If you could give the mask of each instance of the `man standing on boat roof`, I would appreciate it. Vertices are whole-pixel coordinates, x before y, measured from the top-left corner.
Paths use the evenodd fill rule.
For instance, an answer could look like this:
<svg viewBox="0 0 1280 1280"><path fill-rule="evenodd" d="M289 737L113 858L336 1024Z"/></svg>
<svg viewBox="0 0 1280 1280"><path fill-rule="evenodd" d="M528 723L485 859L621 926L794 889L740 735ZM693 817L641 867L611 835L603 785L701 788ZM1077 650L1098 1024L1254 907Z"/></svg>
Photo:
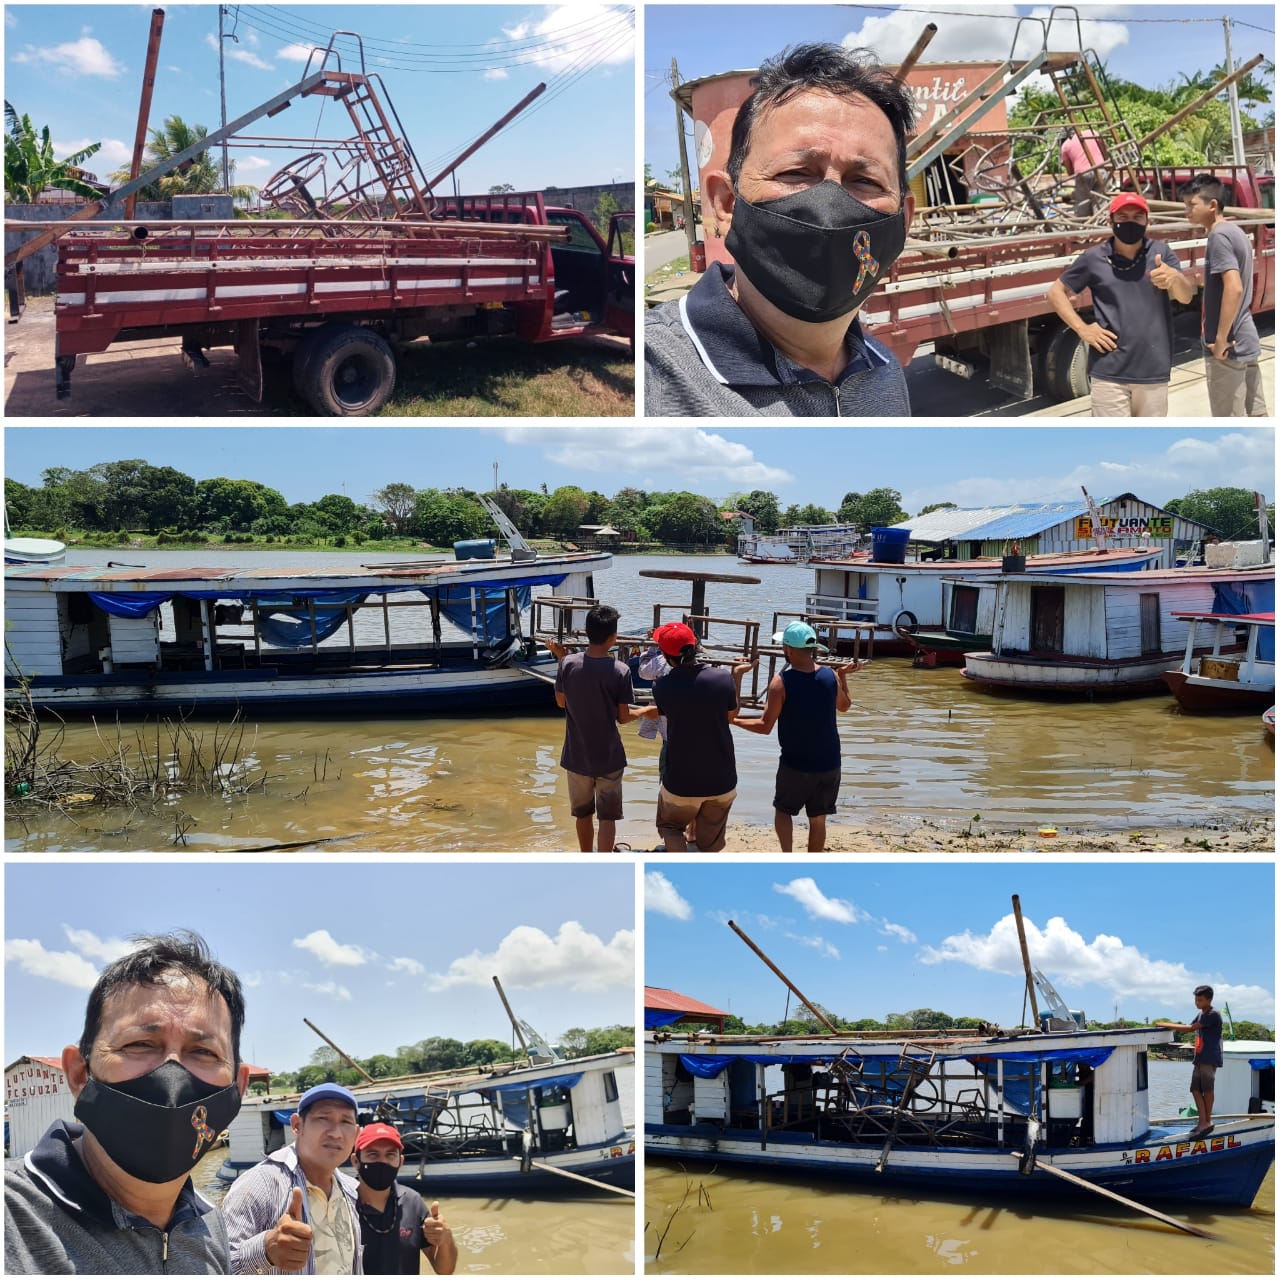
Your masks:
<svg viewBox="0 0 1280 1280"><path fill-rule="evenodd" d="M1203 985L1194 989L1194 1001L1199 1012L1190 1024L1177 1024L1167 1021L1157 1021L1153 1025L1180 1032L1193 1032L1195 1036L1190 1090L1197 1109L1197 1125L1187 1134L1188 1139L1202 1139L1213 1131L1212 1114L1214 1098L1216 1070L1223 1065L1222 1040L1222 1016L1212 1006L1214 991L1211 986Z"/></svg>
<svg viewBox="0 0 1280 1280"><path fill-rule="evenodd" d="M703 175L712 235L723 236L734 267L713 263L687 296L648 311L645 326L645 412L653 416L910 416L905 374L892 352L861 331L857 313L903 251L915 206L907 180L906 141L914 123L914 102L905 87L867 51L852 51L835 44L817 43L791 47L762 65L734 121L726 168Z"/></svg>
<svg viewBox="0 0 1280 1280"><path fill-rule="evenodd" d="M691 822L698 852L718 852L725 848L728 815L736 795L736 760L730 727L739 705L734 675L728 670L698 661L698 637L685 623L668 623L654 630L653 636L671 669L652 686L655 705L668 722L667 758L659 788L656 825L668 852L687 852L686 830Z"/></svg>
<svg viewBox="0 0 1280 1280"><path fill-rule="evenodd" d="M732 721L738 727L768 736L776 722L781 754L775 782L775 829L782 852L793 852L793 819L803 808L808 818L808 852L825 850L827 816L836 813L841 779L841 752L836 716L853 705L845 678L861 668L861 662L818 666L816 655L828 653L809 624L796 620L773 639L782 644L787 666L771 679L762 717Z"/></svg>
<svg viewBox="0 0 1280 1280"><path fill-rule="evenodd" d="M1109 208L1112 237L1084 251L1049 288L1047 298L1057 315L1090 349L1087 366L1094 417L1167 417L1174 340L1171 298L1185 304L1194 296L1195 286L1182 272L1178 258L1166 241L1148 238L1149 206L1141 195L1126 191L1112 198ZM1095 320L1087 323L1073 305L1072 296L1081 294L1090 290Z"/></svg>
<svg viewBox="0 0 1280 1280"><path fill-rule="evenodd" d="M89 996L80 1043L63 1049L62 1068L75 1099L76 1123L56 1121L24 1159L6 1161L4 1251L6 1274L78 1273L83 1274L226 1274L230 1267L227 1232L220 1212L194 1189L190 1173L238 1113L249 1074L238 1053L245 1005L239 977L213 959L198 934L182 933L133 939L141 945L103 970Z"/></svg>
<svg viewBox="0 0 1280 1280"><path fill-rule="evenodd" d="M362 1229L364 1273L373 1275L420 1274L420 1264L424 1257L436 1274L453 1274L457 1264L457 1249L451 1231L440 1215L438 1202L432 1202L429 1210L419 1192L396 1179L403 1161L403 1140L394 1126L379 1122L364 1126L356 1140L353 1159L359 1180L358 1205Z"/></svg>
<svg viewBox="0 0 1280 1280"><path fill-rule="evenodd" d="M274 1152L239 1176L225 1195L222 1207L231 1249L231 1271L237 1274L363 1274L356 1180L338 1170L351 1156L359 1129L355 1096L338 1084L322 1083L304 1092L290 1121L295 1144Z"/></svg>
<svg viewBox="0 0 1280 1280"><path fill-rule="evenodd" d="M555 687L556 702L566 713L565 736L560 763L567 775L570 803L580 851L614 851L617 820L622 818L622 777L627 761L618 726L646 717L657 717L656 709L632 707L634 695L630 668L610 654L617 641L618 611L610 605L597 604L587 612L585 623L588 645L585 652L573 653L554 641L545 642L560 664ZM594 820L598 820L598 840Z"/></svg>

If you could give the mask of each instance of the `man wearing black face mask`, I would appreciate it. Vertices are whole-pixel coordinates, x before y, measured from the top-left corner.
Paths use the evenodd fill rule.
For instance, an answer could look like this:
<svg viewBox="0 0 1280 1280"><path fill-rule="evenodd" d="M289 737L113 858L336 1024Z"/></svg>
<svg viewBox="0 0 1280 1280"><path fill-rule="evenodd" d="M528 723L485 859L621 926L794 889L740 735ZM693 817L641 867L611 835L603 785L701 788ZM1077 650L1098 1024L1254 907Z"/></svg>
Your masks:
<svg viewBox="0 0 1280 1280"><path fill-rule="evenodd" d="M711 234L722 235L736 265L731 269L714 263L686 297L648 312L645 333L645 411L654 415L721 416L906 416L910 413L904 373L891 352L861 331L857 313L902 251L915 206L906 177L906 138L913 124L913 103L906 89L873 59L828 43L791 47L763 65L734 121L727 167L704 174L704 194L712 210Z"/></svg>
<svg viewBox="0 0 1280 1280"><path fill-rule="evenodd" d="M403 1142L397 1129L383 1122L363 1126L355 1143L354 1161L359 1179L358 1198L365 1274L378 1275L404 1274L419 1275L421 1259L426 1258L436 1274L452 1274L456 1268L457 1250L450 1228L440 1216L439 1203L433 1201L429 1209L418 1191L396 1179L403 1161Z"/></svg>
<svg viewBox="0 0 1280 1280"><path fill-rule="evenodd" d="M238 1053L245 1004L237 975L211 959L202 938L187 933L135 939L141 947L107 966L90 993L80 1045L64 1048L62 1062L80 1124L57 1121L25 1158L5 1164L5 1273L146 1274L150 1273L223 1274L229 1272L229 1247L220 1212L194 1190L189 1173L238 1112L249 1074Z"/></svg>
<svg viewBox="0 0 1280 1280"><path fill-rule="evenodd" d="M1110 201L1111 239L1086 250L1048 290L1048 300L1058 315L1090 348L1088 368L1093 417L1166 417L1173 350L1172 298L1186 304L1194 294L1194 284L1181 273L1179 261L1167 242L1148 238L1149 207L1141 194L1121 193ZM1095 320L1087 324L1072 304L1072 297L1090 289Z"/></svg>

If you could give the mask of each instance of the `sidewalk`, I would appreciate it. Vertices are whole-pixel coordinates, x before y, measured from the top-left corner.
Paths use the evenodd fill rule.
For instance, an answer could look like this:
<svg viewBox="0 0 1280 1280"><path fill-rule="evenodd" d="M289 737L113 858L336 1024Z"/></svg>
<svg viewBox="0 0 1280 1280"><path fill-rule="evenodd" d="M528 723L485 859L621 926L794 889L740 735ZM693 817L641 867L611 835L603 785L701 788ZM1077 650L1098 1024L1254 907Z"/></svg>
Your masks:
<svg viewBox="0 0 1280 1280"><path fill-rule="evenodd" d="M1168 409L1168 418L1209 418L1210 414L1203 359L1194 357L1173 368L1171 376ZM1269 414L1273 419L1277 409L1275 373L1274 369L1275 341L1274 334L1261 338L1262 353L1259 362ZM1028 413L1024 416L1062 417L1091 417L1091 404L1087 396Z"/></svg>

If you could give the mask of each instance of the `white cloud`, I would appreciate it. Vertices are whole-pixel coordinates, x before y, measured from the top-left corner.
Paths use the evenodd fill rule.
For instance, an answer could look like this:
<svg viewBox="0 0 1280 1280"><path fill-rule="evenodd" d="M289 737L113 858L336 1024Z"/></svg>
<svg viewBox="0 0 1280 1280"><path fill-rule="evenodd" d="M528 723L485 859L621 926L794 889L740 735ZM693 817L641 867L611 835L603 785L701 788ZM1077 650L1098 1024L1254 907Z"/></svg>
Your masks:
<svg viewBox="0 0 1280 1280"><path fill-rule="evenodd" d="M237 175L260 172L278 167L278 162L274 162L264 157L256 155L249 155L245 156L236 156L235 161Z"/></svg>
<svg viewBox="0 0 1280 1280"><path fill-rule="evenodd" d="M295 43L278 50L275 56L280 60L302 63L306 63L313 53L317 52L315 46L304 43Z"/></svg>
<svg viewBox="0 0 1280 1280"><path fill-rule="evenodd" d="M1211 974L1193 972L1181 963L1154 959L1116 936L1100 934L1089 942L1061 917L1052 917L1043 929L1024 917L1028 947L1036 968L1047 975L1065 998L1071 988L1094 985L1128 1001L1148 1001L1173 1010L1184 1010L1192 1004L1191 993L1196 986L1206 982L1215 987L1215 1005L1232 1004L1238 1016L1269 1020L1274 1016L1274 994L1261 986L1226 983ZM924 946L917 959L926 964L959 963L987 972L1021 976L1023 969L1015 921L1012 912L999 920L985 936L968 931L947 937L938 947ZM1144 1017L1147 1010L1135 1007L1129 1016Z"/></svg>
<svg viewBox="0 0 1280 1280"><path fill-rule="evenodd" d="M802 877L793 880L784 885L775 883L773 887L774 891L794 898L811 917L846 924L862 923L871 919L868 913L847 900L836 898L830 898L823 894L812 877Z"/></svg>
<svg viewBox="0 0 1280 1280"><path fill-rule="evenodd" d="M628 63L634 58L634 37L623 8L609 5L578 3L562 5L551 9L539 21L528 20L503 28L503 36L510 42L538 42L537 46L521 51L508 51L508 56L515 55L522 64L542 66L552 71L561 71L588 55L601 65ZM494 41L495 52L501 51L501 43Z"/></svg>
<svg viewBox="0 0 1280 1280"><path fill-rule="evenodd" d="M355 944L344 944L337 941L325 930L315 930L303 938L293 940L293 946L311 953L323 963L329 965L358 966L368 963L374 954Z"/></svg>
<svg viewBox="0 0 1280 1280"><path fill-rule="evenodd" d="M696 493L774 487L790 483L793 478L789 472L757 460L751 448L701 428L636 426L627 431L627 451L635 469L644 473L631 481L643 488L660 487L646 477L662 477L675 480ZM504 438L513 443L541 445L549 462L590 472L615 473L618 465L618 442L613 428L595 430L567 427L514 427L503 428Z"/></svg>
<svg viewBox="0 0 1280 1280"><path fill-rule="evenodd" d="M232 49L227 51L228 58L261 70L274 70L274 65L248 50Z"/></svg>
<svg viewBox="0 0 1280 1280"><path fill-rule="evenodd" d="M788 933L786 937L805 946L815 949L821 954L833 959L840 959L840 954L837 948L819 935L813 936L805 936Z"/></svg>
<svg viewBox="0 0 1280 1280"><path fill-rule="evenodd" d="M47 47L27 45L12 57L13 62L28 64L44 64L81 76L94 76L115 79L125 71L124 65L118 62L97 39L89 36L83 36L78 40Z"/></svg>
<svg viewBox="0 0 1280 1280"><path fill-rule="evenodd" d="M24 939L7 939L5 943L5 961L16 963L26 973L83 990L90 990L97 980L98 970L82 956L66 951L48 951L38 940Z"/></svg>
<svg viewBox="0 0 1280 1280"><path fill-rule="evenodd" d="M483 74L483 80L504 80L509 78L509 74L506 69L499 67L494 67L486 70Z"/></svg>
<svg viewBox="0 0 1280 1280"><path fill-rule="evenodd" d="M877 952L883 953L887 953L890 949L886 946L882 944L876 947Z"/></svg>
<svg viewBox="0 0 1280 1280"><path fill-rule="evenodd" d="M91 931L75 928L64 923L62 928L71 946L81 955L107 964L138 948L141 944L120 938L101 939Z"/></svg>
<svg viewBox="0 0 1280 1280"><path fill-rule="evenodd" d="M391 971L402 972L415 976L423 974L426 970L424 965L411 957L395 957L388 966Z"/></svg>
<svg viewBox="0 0 1280 1280"><path fill-rule="evenodd" d="M645 878L645 910L668 916L674 919L687 920L691 917L692 907L679 893L675 887L661 871L647 871Z"/></svg>
<svg viewBox="0 0 1280 1280"><path fill-rule="evenodd" d="M905 944L915 943L918 939L915 934L904 926L883 920L879 930L883 935L892 937Z"/></svg>
<svg viewBox="0 0 1280 1280"><path fill-rule="evenodd" d="M6 29L15 29L19 24L16 16L11 9L6 8L4 13Z"/></svg>
<svg viewBox="0 0 1280 1280"><path fill-rule="evenodd" d="M540 928L519 925L503 938L493 953L474 951L469 955L453 960L445 974L431 974L427 989L438 992L458 985L490 986L494 974L501 976L504 986L531 988L565 986L573 990L598 991L613 986L634 984L634 932L621 929L607 942L587 931L576 921L566 921L553 939Z"/></svg>
<svg viewBox="0 0 1280 1280"><path fill-rule="evenodd" d="M95 142L101 142L101 147L83 165L90 171L105 174L129 164L132 157L132 146L119 139L96 137L84 137L67 140L53 139L55 157L63 158L82 150Z"/></svg>
<svg viewBox="0 0 1280 1280"><path fill-rule="evenodd" d="M328 996L340 1001L352 1001L352 995L347 987L332 981L321 983L304 983L303 988L319 995Z"/></svg>

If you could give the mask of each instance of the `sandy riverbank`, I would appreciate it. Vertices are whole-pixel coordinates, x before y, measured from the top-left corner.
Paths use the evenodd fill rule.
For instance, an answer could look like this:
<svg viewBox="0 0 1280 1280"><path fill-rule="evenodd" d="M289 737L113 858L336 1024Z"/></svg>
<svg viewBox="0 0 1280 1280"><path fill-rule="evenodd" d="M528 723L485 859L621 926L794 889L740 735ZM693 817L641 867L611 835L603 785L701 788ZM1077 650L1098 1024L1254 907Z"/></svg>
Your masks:
<svg viewBox="0 0 1280 1280"><path fill-rule="evenodd" d="M1232 854L1249 851L1274 852L1276 848L1274 820L1258 820L1242 823L1167 828L1147 826L1127 831L1092 831L1059 826L1056 836L1041 836L1037 830L998 830L976 825L970 836L924 823L904 830L878 825L828 824L827 852L860 853L909 852L941 852L979 856L990 852L1015 851L1034 853L1071 852L1145 854L1154 853L1189 853ZM726 849L738 852L777 852L777 840L771 826L730 824ZM796 821L796 850L803 852L806 829L801 821Z"/></svg>

